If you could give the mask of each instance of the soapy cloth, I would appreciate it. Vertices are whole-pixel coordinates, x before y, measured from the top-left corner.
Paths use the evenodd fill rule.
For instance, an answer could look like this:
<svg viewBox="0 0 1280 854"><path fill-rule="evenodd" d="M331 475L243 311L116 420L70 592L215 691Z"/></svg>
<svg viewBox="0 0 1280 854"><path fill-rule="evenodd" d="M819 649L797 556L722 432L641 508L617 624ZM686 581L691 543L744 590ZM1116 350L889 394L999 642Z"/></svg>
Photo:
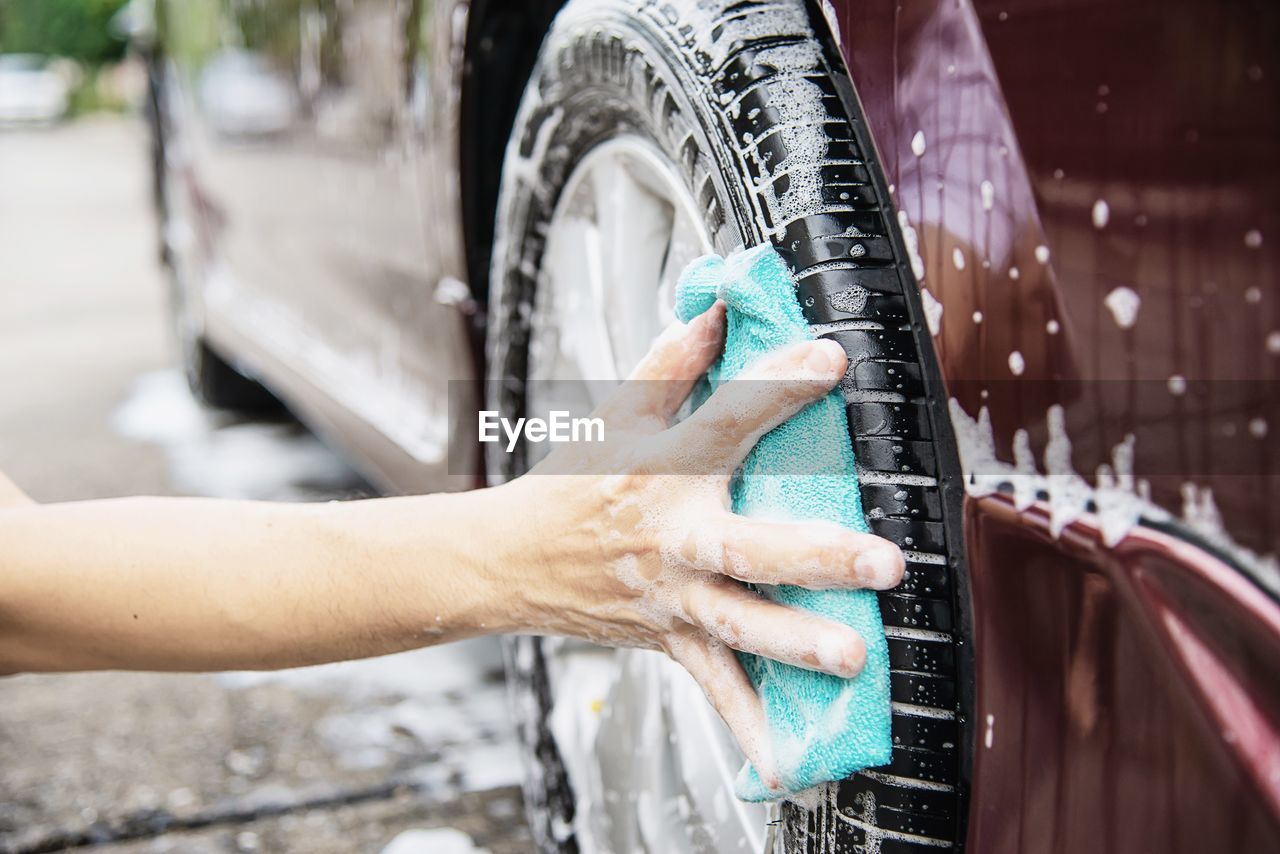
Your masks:
<svg viewBox="0 0 1280 854"><path fill-rule="evenodd" d="M815 591L797 587L757 585L758 593L785 605L810 611L854 628L866 642L867 656L863 670L854 679L846 679L739 652L739 657L763 704L783 792L769 792L749 762L735 780L736 796L747 801L769 800L826 782L843 779L858 770L888 763L891 757L891 713L887 643L874 590ZM836 389L761 438L731 484L732 510L747 517L830 520L858 532L869 532L862 510L856 468L842 396ZM787 264L769 244L748 249L724 259L713 255L694 260L683 272L677 288L676 313L686 323L720 299L728 305L724 354L708 373L694 404L768 351L814 337L803 317Z"/></svg>

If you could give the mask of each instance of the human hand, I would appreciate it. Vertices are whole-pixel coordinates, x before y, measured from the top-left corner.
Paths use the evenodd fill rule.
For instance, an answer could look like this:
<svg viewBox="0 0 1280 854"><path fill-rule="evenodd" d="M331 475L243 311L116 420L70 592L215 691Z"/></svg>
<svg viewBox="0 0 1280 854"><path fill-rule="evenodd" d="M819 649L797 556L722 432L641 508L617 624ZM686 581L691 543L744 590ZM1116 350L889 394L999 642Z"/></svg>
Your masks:
<svg viewBox="0 0 1280 854"><path fill-rule="evenodd" d="M610 441L600 449L587 446L561 447L510 487L527 522L518 549L531 574L522 592L521 627L528 631L582 637L602 644L662 649L693 675L724 719L767 786L777 787L762 707L733 649L844 677L856 676L866 660L863 638L847 626L772 602L741 583L796 585L813 589L894 587L901 579L905 563L899 549L888 541L822 521L763 521L729 512L729 478L761 436L834 388L848 366L842 348L830 341L805 342L773 352L724 385L685 421L671 423L684 400L721 351L725 319L723 303L687 324L670 327L630 377L598 411L610 430Z"/></svg>

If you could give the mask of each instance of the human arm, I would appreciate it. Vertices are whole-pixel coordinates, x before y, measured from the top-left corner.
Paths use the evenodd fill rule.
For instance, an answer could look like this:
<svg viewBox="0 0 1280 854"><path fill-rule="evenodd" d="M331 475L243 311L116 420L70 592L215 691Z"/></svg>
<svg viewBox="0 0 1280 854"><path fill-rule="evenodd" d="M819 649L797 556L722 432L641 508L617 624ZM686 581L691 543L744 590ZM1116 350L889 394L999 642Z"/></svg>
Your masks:
<svg viewBox="0 0 1280 854"><path fill-rule="evenodd" d="M763 732L763 713L732 648L848 676L861 668L866 649L852 629L766 601L738 582L789 583L818 588L894 586L902 574L902 556L892 544L827 523L749 521L728 512L728 477L760 435L830 389L847 368L843 353L830 342L798 345L762 359L752 376L774 384L728 383L686 421L670 426L675 410L721 349L724 309L719 306L687 325L672 328L603 410L621 437L591 463L557 450L527 476L501 487L469 493L306 505L191 499L137 498L40 506L18 501L0 507L0 668L6 672L99 669L203 670L276 668L387 653L484 633L521 632L573 635L604 643L662 649L689 669L724 715L759 770L770 766L751 734Z"/></svg>

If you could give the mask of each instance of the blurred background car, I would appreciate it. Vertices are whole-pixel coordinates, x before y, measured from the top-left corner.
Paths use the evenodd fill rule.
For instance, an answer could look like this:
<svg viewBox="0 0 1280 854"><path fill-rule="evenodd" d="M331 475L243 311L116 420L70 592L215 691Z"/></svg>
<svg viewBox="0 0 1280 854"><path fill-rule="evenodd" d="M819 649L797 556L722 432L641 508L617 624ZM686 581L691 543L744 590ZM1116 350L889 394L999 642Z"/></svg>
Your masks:
<svg viewBox="0 0 1280 854"><path fill-rule="evenodd" d="M62 118L68 108L71 85L67 68L46 57L26 54L0 54L0 124L47 124Z"/></svg>
<svg viewBox="0 0 1280 854"><path fill-rule="evenodd" d="M209 61L202 73L198 89L203 114L214 132L229 137L267 136L287 131L295 119L297 109L292 83L271 69L266 59L248 52L231 49L223 52Z"/></svg>

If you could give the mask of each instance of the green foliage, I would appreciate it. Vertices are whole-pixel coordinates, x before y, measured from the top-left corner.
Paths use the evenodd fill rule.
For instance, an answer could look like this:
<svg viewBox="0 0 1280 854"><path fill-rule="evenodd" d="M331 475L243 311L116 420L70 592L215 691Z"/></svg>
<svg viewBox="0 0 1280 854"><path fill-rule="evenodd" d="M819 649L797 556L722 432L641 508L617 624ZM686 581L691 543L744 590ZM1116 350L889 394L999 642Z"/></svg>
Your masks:
<svg viewBox="0 0 1280 854"><path fill-rule="evenodd" d="M0 0L0 52L45 54L72 58L92 67L119 59L125 51L125 43L110 32L109 24L112 17L128 0Z"/></svg>

